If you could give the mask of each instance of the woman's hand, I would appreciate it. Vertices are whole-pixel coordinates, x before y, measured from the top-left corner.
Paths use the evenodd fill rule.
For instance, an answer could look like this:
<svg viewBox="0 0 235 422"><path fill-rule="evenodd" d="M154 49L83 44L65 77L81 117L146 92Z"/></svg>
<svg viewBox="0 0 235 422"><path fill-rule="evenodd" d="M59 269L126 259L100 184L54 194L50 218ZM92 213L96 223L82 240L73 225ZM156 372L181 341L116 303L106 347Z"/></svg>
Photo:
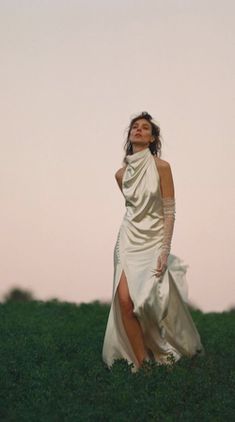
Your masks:
<svg viewBox="0 0 235 422"><path fill-rule="evenodd" d="M159 256L157 262L157 268L154 272L157 274L153 274L157 277L161 276L162 273L166 270L167 266L167 262L169 254L164 252L162 252Z"/></svg>

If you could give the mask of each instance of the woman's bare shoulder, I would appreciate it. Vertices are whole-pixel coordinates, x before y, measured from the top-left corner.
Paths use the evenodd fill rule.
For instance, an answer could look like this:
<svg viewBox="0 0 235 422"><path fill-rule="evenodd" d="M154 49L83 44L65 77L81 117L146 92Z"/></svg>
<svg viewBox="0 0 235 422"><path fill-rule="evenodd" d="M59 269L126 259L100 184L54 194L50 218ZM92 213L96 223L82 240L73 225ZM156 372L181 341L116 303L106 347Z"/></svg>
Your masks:
<svg viewBox="0 0 235 422"><path fill-rule="evenodd" d="M122 191L122 181L123 177L126 167L126 165L116 171L115 176L116 180L121 191Z"/></svg>
<svg viewBox="0 0 235 422"><path fill-rule="evenodd" d="M160 158L156 156L154 156L154 157L157 167L161 168L159 169L163 168L168 168L170 167L170 163L167 161Z"/></svg>
<svg viewBox="0 0 235 422"><path fill-rule="evenodd" d="M124 173L126 168L126 165L122 167L117 170L115 174L115 178L118 180L122 179Z"/></svg>
<svg viewBox="0 0 235 422"><path fill-rule="evenodd" d="M168 161L160 159L160 158L155 156L155 161L160 178L160 185L161 189L162 197L174 197L174 185L172 173L170 164Z"/></svg>

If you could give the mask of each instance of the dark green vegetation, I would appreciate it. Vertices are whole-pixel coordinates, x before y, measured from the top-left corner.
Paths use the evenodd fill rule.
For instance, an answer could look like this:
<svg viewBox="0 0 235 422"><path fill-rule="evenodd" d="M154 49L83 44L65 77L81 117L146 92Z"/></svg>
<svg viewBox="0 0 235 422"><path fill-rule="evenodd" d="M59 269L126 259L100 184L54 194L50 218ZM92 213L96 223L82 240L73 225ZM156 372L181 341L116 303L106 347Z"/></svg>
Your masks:
<svg viewBox="0 0 235 422"><path fill-rule="evenodd" d="M0 421L32 422L89 421L134 421L201 421L235 421L235 311L220 313L203 313L197 310L191 310L193 318L200 333L206 353L205 357L198 357L194 359L181 358L172 368L149 363L136 373L132 373L126 361L122 360L116 361L111 371L107 369L101 358L103 339L110 306L97 301L86 304L61 303L55 300L47 302L36 301L20 302L7 302L0 305Z"/></svg>

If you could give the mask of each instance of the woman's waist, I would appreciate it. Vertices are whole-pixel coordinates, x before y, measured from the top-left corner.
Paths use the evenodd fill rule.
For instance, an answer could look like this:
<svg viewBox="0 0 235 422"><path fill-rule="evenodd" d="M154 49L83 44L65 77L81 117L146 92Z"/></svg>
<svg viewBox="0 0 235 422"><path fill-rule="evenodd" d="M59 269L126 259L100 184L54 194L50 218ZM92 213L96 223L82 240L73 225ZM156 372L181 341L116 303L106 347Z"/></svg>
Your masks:
<svg viewBox="0 0 235 422"><path fill-rule="evenodd" d="M124 220L120 228L119 234L120 238L121 245L127 250L144 250L158 246L160 248L162 244L164 235L162 227L150 227L152 228L146 227L137 227Z"/></svg>
<svg viewBox="0 0 235 422"><path fill-rule="evenodd" d="M145 218L144 220L137 221L133 219L127 218L129 217L125 215L122 221L121 225L125 231L133 236L140 237L144 237L147 241L149 237L154 237L158 236L162 237L163 236L164 228L164 221L161 219L149 219Z"/></svg>
<svg viewBox="0 0 235 422"><path fill-rule="evenodd" d="M163 215L155 212L155 213L149 212L151 213L139 213L137 214L131 213L128 209L123 217L123 223L127 225L129 224L135 226L135 227L140 229L140 230L144 228L155 229L159 229L164 226L164 219Z"/></svg>

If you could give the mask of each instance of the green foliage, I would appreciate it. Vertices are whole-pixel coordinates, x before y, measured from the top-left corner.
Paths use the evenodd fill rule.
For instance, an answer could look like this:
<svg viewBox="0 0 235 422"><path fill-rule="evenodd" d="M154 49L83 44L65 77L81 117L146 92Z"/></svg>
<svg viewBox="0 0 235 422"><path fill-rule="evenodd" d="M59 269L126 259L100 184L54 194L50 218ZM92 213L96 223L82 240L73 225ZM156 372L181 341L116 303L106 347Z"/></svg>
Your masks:
<svg viewBox="0 0 235 422"><path fill-rule="evenodd" d="M170 366L160 366L153 362L146 362L138 372L132 374L130 365L123 359L116 360L109 370L102 360L102 346L110 305L96 301L88 304L83 303L79 305L54 300L46 302L39 301L11 302L0 304L0 421L14 422L107 421L144 421L182 421L187 422L200 421L233 421L235 413L235 364L234 341L235 325L234 312L212 313L203 314L200 310L190 310L200 333L205 350L205 356L189 359L184 357Z"/></svg>
<svg viewBox="0 0 235 422"><path fill-rule="evenodd" d="M14 287L16 288L12 288L9 293L8 293L4 296L4 300L5 302L10 301L22 301L20 302L30 301L34 299L33 295L30 291L22 289L23 288Z"/></svg>

